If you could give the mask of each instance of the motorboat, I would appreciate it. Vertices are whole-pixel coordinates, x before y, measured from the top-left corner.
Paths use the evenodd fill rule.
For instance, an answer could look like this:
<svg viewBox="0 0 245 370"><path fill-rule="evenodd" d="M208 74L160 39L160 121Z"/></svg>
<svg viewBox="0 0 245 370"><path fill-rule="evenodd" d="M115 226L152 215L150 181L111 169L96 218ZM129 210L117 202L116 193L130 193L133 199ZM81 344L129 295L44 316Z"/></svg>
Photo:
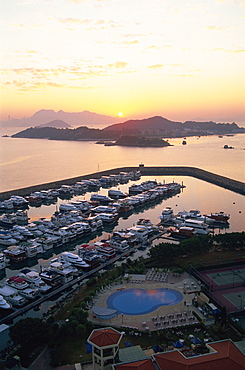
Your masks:
<svg viewBox="0 0 245 370"><path fill-rule="evenodd" d="M62 211L70 211L75 210L77 209L75 205L70 203L61 203L59 206L59 210Z"/></svg>
<svg viewBox="0 0 245 370"><path fill-rule="evenodd" d="M97 213L95 214L102 213L117 213L117 209L115 207L107 206L100 205L100 206L95 207L92 209L92 213Z"/></svg>
<svg viewBox="0 0 245 370"><path fill-rule="evenodd" d="M28 238L34 237L34 235L29 229L29 228L23 226L15 225L14 225L12 230L15 230L16 231L25 237Z"/></svg>
<svg viewBox="0 0 245 370"><path fill-rule="evenodd" d="M50 268L60 274L62 278L62 282L65 283L66 283L73 280L74 276L74 270L70 267L73 266L69 263L64 264L64 263L57 261L51 261L50 264Z"/></svg>
<svg viewBox="0 0 245 370"><path fill-rule="evenodd" d="M213 222L222 223L228 223L230 216L231 215L225 214L225 213L221 211L221 212L212 213L209 215L206 216L210 218L215 221Z"/></svg>
<svg viewBox="0 0 245 370"><path fill-rule="evenodd" d="M123 191L113 189L109 189L108 192L108 196L114 198L112 197L119 198L124 198L128 195L122 192Z"/></svg>
<svg viewBox="0 0 245 370"><path fill-rule="evenodd" d="M36 270L27 268L20 270L19 276L24 278L30 285L30 287L38 289L40 293L44 294L50 291L51 290L51 286L45 283L44 280L42 280L39 274Z"/></svg>
<svg viewBox="0 0 245 370"><path fill-rule="evenodd" d="M27 224L29 219L27 211L21 210L17 210L16 214L15 212L15 218L16 216L17 223L26 224Z"/></svg>
<svg viewBox="0 0 245 370"><path fill-rule="evenodd" d="M24 306L27 302L27 300L19 294L18 290L11 287L5 284L0 284L0 295L4 297L8 303L12 304L13 306L20 307Z"/></svg>
<svg viewBox="0 0 245 370"><path fill-rule="evenodd" d="M25 260L27 258L26 255L24 248L20 246L13 245L8 247L2 252L11 260L9 261L16 262L21 262Z"/></svg>
<svg viewBox="0 0 245 370"><path fill-rule="evenodd" d="M42 268L40 273L39 274L41 279L53 288L56 288L62 285L62 279L60 274L59 274L50 267L45 267L47 268Z"/></svg>
<svg viewBox="0 0 245 370"><path fill-rule="evenodd" d="M12 308L12 304L7 302L1 294L0 296L0 311L5 310L13 309Z"/></svg>
<svg viewBox="0 0 245 370"><path fill-rule="evenodd" d="M179 238L191 238L197 236L196 234L195 228L191 227L184 226L186 227L182 227L173 229L171 228L169 229L171 236Z"/></svg>
<svg viewBox="0 0 245 370"><path fill-rule="evenodd" d="M118 237L114 237L107 241L110 246L112 247L117 251L122 253L130 249L130 247L127 241L123 239Z"/></svg>
<svg viewBox="0 0 245 370"><path fill-rule="evenodd" d="M1 202L0 203L0 210L6 211L13 210L14 208L14 204L12 200L10 199L6 199L8 200L5 200Z"/></svg>
<svg viewBox="0 0 245 370"><path fill-rule="evenodd" d="M29 204L28 200L27 200L23 197L22 196L12 195L9 200L13 202L14 208L17 208L28 207L28 202Z"/></svg>
<svg viewBox="0 0 245 370"><path fill-rule="evenodd" d="M74 265L79 268L88 268L89 266L81 257L76 254L69 252L66 251L61 253L61 258L65 261L71 263L73 265Z"/></svg>
<svg viewBox="0 0 245 370"><path fill-rule="evenodd" d="M111 202L112 200L111 198L105 195L95 193L91 195L90 200L91 201L97 201L107 203Z"/></svg>
<svg viewBox="0 0 245 370"><path fill-rule="evenodd" d="M0 216L0 225L4 226L5 227L10 227L10 228L17 223L17 220L15 214L2 214L4 215Z"/></svg>
<svg viewBox="0 0 245 370"><path fill-rule="evenodd" d="M18 290L20 290L25 289L29 287L29 283L24 279L21 277L17 276L13 276L5 280L5 284L6 284Z"/></svg>
<svg viewBox="0 0 245 370"><path fill-rule="evenodd" d="M29 287L25 289L24 289L19 292L20 295L29 300L33 300L38 298L40 295L39 290L37 288L33 288Z"/></svg>
<svg viewBox="0 0 245 370"><path fill-rule="evenodd" d="M12 237L12 235L9 231L5 230L0 230L0 245L9 246L17 244L17 240L16 239Z"/></svg>
<svg viewBox="0 0 245 370"><path fill-rule="evenodd" d="M9 261L9 260L5 254L1 252L0 253L0 270L4 269L7 265Z"/></svg>
<svg viewBox="0 0 245 370"><path fill-rule="evenodd" d="M202 221L190 219L186 219L181 225L180 223L180 227L190 227L195 229L196 234L200 234L205 235L209 234L208 224Z"/></svg>
<svg viewBox="0 0 245 370"><path fill-rule="evenodd" d="M116 213L99 213L98 216L102 221L104 223L111 223L116 222L118 218L118 214Z"/></svg>
<svg viewBox="0 0 245 370"><path fill-rule="evenodd" d="M162 222L168 222L172 220L174 215L173 214L173 209L170 207L165 207L164 210L163 210L161 215L160 218Z"/></svg>
<svg viewBox="0 0 245 370"><path fill-rule="evenodd" d="M103 256L108 259L111 259L115 257L116 253L115 249L107 243L101 242L95 242L94 245L96 247L97 253Z"/></svg>

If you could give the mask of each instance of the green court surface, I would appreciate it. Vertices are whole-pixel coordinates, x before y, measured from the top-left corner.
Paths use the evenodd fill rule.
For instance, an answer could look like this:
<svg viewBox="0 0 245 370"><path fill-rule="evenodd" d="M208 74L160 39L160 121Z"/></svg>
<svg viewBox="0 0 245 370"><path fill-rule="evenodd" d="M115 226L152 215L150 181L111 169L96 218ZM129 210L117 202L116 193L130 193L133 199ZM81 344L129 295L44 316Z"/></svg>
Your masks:
<svg viewBox="0 0 245 370"><path fill-rule="evenodd" d="M245 269L236 269L238 270L233 269L235 270L230 270L219 272L215 272L207 274L208 277L216 284L221 286L224 285L238 284L238 283L242 284L245 283Z"/></svg>
<svg viewBox="0 0 245 370"><path fill-rule="evenodd" d="M241 310L245 309L245 291L242 291L238 292L230 293L222 295L228 300L240 310L241 308Z"/></svg>

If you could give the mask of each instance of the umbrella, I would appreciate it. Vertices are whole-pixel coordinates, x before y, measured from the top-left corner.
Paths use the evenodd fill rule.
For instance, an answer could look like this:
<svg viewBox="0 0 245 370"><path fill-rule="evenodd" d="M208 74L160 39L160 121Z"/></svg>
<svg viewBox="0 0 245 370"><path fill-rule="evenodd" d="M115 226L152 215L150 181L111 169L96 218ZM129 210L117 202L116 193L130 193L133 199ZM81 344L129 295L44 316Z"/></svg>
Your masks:
<svg viewBox="0 0 245 370"><path fill-rule="evenodd" d="M175 348L181 348L185 346L181 343L182 342L177 341L172 343Z"/></svg>
<svg viewBox="0 0 245 370"><path fill-rule="evenodd" d="M203 342L199 339L200 338L195 337L191 339L191 340L193 344L199 344Z"/></svg>

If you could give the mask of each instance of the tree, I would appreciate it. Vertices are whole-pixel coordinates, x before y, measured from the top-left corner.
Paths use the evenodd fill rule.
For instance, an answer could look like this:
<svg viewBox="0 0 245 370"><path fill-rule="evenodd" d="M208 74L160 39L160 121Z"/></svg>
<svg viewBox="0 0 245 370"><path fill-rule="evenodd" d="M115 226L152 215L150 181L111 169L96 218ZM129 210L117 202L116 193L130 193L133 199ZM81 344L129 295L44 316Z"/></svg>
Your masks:
<svg viewBox="0 0 245 370"><path fill-rule="evenodd" d="M11 338L14 342L19 344L23 347L33 348L48 341L52 333L51 327L45 322L38 318L26 318L19 321L11 327L9 332Z"/></svg>

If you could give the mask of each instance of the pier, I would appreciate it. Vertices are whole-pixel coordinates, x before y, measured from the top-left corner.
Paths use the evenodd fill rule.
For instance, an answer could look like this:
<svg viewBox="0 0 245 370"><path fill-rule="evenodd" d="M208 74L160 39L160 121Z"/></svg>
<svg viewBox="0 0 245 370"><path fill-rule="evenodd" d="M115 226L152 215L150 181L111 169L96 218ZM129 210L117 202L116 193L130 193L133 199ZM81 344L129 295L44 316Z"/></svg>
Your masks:
<svg viewBox="0 0 245 370"><path fill-rule="evenodd" d="M211 172L194 167L176 166L145 166L141 164L137 167L126 167L116 168L89 174L85 174L77 177L51 182L3 192L0 193L0 201L10 198L13 195L26 196L35 191L46 190L59 187L63 184L72 185L79 181L94 178L98 179L102 176L107 176L111 174L117 174L121 172L140 171L142 176L188 176L196 178L213 184L240 194L245 195L245 183L237 180L231 179L227 177L215 174Z"/></svg>

